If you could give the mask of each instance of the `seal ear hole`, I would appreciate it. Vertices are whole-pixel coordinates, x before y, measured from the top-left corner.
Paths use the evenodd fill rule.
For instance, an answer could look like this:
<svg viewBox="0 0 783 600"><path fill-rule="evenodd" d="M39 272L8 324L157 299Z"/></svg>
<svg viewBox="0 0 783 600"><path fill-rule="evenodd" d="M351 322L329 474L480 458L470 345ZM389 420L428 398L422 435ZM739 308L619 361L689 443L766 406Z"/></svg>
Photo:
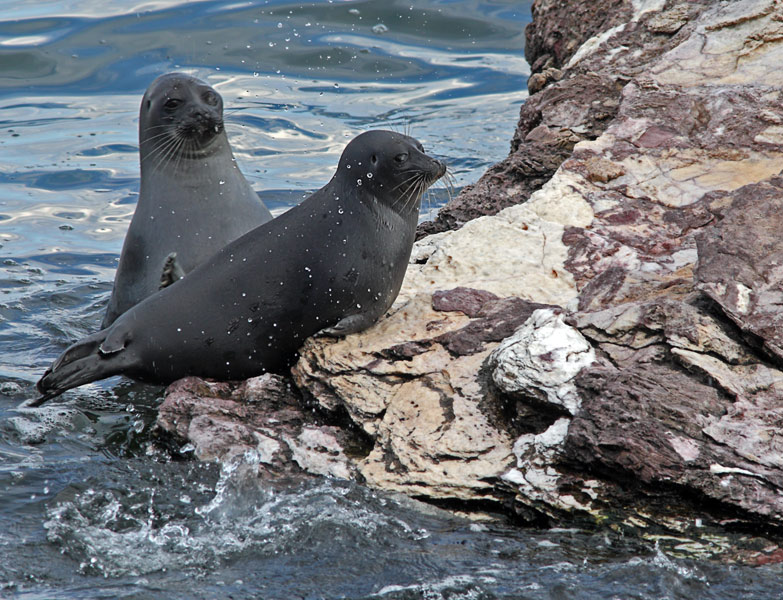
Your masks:
<svg viewBox="0 0 783 600"><path fill-rule="evenodd" d="M377 164L377 160L378 160L376 155L374 154L371 155L371 160L372 164Z"/></svg>
<svg viewBox="0 0 783 600"><path fill-rule="evenodd" d="M148 110L151 106L151 101L149 98L146 103L147 108Z"/></svg>

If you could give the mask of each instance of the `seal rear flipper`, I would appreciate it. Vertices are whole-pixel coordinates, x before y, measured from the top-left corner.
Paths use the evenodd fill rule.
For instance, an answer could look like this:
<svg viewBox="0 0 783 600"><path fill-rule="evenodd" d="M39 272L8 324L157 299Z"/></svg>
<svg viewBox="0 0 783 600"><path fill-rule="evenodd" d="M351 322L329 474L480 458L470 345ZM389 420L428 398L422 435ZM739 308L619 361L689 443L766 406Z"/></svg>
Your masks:
<svg viewBox="0 0 783 600"><path fill-rule="evenodd" d="M42 395L27 406L38 406L63 392L87 383L122 373L124 362L120 353L129 339L128 334L115 326L108 330L102 330L72 345L57 359L36 384L36 389Z"/></svg>
<svg viewBox="0 0 783 600"><path fill-rule="evenodd" d="M62 364L58 369L47 371L35 386L41 395L38 399L31 402L28 406L39 406L48 400L59 395L65 391L82 385L121 373L121 367L115 360L107 359L96 353L66 364Z"/></svg>
<svg viewBox="0 0 783 600"><path fill-rule="evenodd" d="M181 279L185 276L185 272L178 261L176 252L172 252L165 259L159 285L159 289L162 289Z"/></svg>
<svg viewBox="0 0 783 600"><path fill-rule="evenodd" d="M101 330L82 339L68 347L55 361L47 370L45 375L56 370L61 366L85 357L95 352L100 344L104 341L106 334L105 330Z"/></svg>

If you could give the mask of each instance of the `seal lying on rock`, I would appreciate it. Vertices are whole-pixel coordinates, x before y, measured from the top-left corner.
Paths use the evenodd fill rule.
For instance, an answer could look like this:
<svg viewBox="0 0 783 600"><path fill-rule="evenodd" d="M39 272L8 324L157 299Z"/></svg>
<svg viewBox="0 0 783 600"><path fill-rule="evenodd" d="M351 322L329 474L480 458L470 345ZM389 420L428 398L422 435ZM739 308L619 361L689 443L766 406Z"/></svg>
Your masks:
<svg viewBox="0 0 783 600"><path fill-rule="evenodd" d="M102 323L102 329L113 323L120 314L204 261L229 242L272 218L271 214L239 170L223 126L223 103L220 95L205 82L181 73L169 73L156 78L146 91L141 104L139 122L139 138L141 181L138 203L124 243L110 301Z"/></svg>
<svg viewBox="0 0 783 600"><path fill-rule="evenodd" d="M373 324L391 305L399 292L412 248L422 192L447 171L444 164L426 155L420 143L411 137L388 131L369 131L358 136L346 146L333 179L299 205L229 244L185 277L143 301L119 317L114 324L72 345L56 360L36 385L42 395L33 405L85 383L120 374L151 383L165 384L187 375L227 379L242 379L289 367L304 339L320 331L329 335L344 335L362 330Z"/></svg>

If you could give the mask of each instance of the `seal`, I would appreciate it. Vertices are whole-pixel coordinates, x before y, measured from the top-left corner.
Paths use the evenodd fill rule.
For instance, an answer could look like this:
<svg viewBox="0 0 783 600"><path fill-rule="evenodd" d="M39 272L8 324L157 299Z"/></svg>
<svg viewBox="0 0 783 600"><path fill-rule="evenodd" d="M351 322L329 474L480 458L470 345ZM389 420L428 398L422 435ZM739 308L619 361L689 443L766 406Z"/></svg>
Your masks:
<svg viewBox="0 0 783 600"><path fill-rule="evenodd" d="M425 154L422 145L413 138L390 131L374 130L359 135L345 147L334 175L326 185L286 213L233 241L182 279L156 293L121 315L112 325L72 345L52 365L37 384L41 397L31 402L34 406L71 388L117 374L152 383L165 384L189 374L231 381L282 370L291 365L304 339L318 332L337 337L369 328L392 304L400 289L411 253L422 193L446 172L445 164Z"/></svg>
<svg viewBox="0 0 783 600"><path fill-rule="evenodd" d="M238 168L224 128L222 97L204 81L179 73L169 73L160 76L147 88L141 103L139 121L139 141L141 182L138 202L124 242L110 300L102 324L104 329L135 304L193 269L229 242L273 217Z"/></svg>

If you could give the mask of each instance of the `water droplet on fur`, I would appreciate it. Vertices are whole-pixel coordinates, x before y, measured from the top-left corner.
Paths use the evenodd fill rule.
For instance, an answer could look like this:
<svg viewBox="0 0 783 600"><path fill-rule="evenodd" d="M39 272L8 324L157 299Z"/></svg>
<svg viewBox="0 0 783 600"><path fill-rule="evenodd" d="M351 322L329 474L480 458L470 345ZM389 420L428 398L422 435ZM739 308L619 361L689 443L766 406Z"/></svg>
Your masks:
<svg viewBox="0 0 783 600"><path fill-rule="evenodd" d="M357 179L357 186L361 186L362 185L362 181L361 179Z"/></svg>

